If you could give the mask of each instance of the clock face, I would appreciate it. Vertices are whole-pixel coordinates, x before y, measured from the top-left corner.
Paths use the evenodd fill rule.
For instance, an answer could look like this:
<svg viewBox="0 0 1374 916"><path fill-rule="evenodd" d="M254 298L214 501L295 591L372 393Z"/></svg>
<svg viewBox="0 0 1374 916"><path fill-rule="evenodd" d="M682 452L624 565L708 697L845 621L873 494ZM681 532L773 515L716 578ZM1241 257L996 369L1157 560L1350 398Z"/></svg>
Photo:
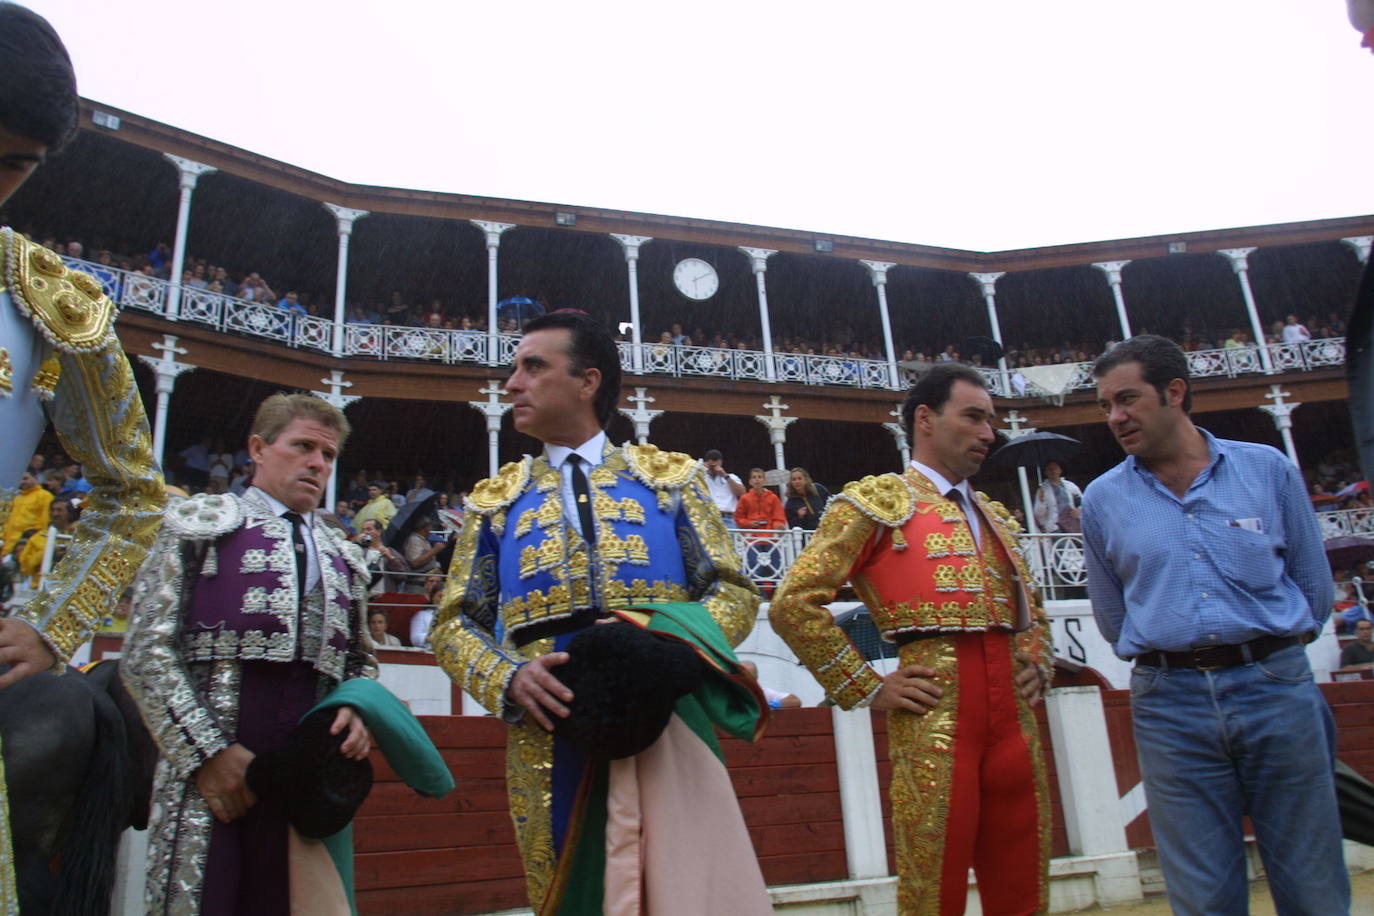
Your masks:
<svg viewBox="0 0 1374 916"><path fill-rule="evenodd" d="M694 300L706 300L715 294L719 287L719 278L717 272L709 263L697 258L687 258L678 263L674 269L673 276L676 287L685 296Z"/></svg>

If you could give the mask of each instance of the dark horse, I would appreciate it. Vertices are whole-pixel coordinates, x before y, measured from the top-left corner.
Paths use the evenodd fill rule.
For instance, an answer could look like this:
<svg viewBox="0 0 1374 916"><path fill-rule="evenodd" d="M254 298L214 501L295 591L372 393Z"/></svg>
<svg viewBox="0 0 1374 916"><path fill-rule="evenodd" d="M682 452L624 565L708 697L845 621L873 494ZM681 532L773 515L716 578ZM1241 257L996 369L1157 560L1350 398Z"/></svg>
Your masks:
<svg viewBox="0 0 1374 916"><path fill-rule="evenodd" d="M85 675L73 670L62 676L46 673L32 676L0 692L0 741L6 774L15 865L22 914L107 915L115 876L115 859L120 837L126 827L146 828L156 750L118 676L117 662L104 662Z"/></svg>

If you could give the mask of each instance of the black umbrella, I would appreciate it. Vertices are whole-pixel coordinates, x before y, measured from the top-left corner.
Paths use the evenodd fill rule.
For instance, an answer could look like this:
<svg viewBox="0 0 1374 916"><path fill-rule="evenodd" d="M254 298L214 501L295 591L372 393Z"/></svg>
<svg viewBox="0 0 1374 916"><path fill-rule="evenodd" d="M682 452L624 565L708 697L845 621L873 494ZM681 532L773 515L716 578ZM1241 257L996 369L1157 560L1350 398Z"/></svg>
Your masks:
<svg viewBox="0 0 1374 916"><path fill-rule="evenodd" d="M1062 463L1077 455L1081 448L1081 442L1070 437L1050 432L1039 431L1023 435L1009 441L993 453L990 460L1003 466L1042 467L1048 462L1053 461Z"/></svg>
<svg viewBox="0 0 1374 916"><path fill-rule="evenodd" d="M1343 835L1347 839L1374 846L1374 786L1346 764L1337 759L1335 770L1335 783Z"/></svg>
<svg viewBox="0 0 1374 916"><path fill-rule="evenodd" d="M424 498L407 503L400 507L383 534L383 544L388 547L400 551L406 538L422 520L428 520L432 523L436 521L437 493Z"/></svg>
<svg viewBox="0 0 1374 916"><path fill-rule="evenodd" d="M1325 545L1328 562L1333 570L1351 568L1374 559L1374 538L1347 536L1326 540Z"/></svg>
<svg viewBox="0 0 1374 916"><path fill-rule="evenodd" d="M984 365L990 366L996 363L1004 354L1004 350L1001 344L991 337L983 336L975 336L964 339L961 355L967 359L972 359L975 355L981 358Z"/></svg>

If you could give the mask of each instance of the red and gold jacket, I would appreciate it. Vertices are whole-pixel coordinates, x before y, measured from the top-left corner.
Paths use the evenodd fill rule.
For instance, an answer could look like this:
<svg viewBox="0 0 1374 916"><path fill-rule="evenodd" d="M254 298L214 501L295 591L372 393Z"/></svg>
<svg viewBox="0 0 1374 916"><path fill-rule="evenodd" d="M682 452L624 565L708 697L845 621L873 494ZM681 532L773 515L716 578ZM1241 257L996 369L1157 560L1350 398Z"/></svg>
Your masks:
<svg viewBox="0 0 1374 916"><path fill-rule="evenodd" d="M1050 629L1015 535L1020 527L1001 504L977 493L983 538L979 550L963 512L918 471L908 467L905 473L867 477L846 486L831 502L815 534L778 589L769 609L772 626L824 686L829 698L845 709L866 703L881 686L881 680L825 608L846 581L851 583L885 639L892 640L906 633L1014 631L1017 651L1039 666L1047 684L1053 661Z"/></svg>

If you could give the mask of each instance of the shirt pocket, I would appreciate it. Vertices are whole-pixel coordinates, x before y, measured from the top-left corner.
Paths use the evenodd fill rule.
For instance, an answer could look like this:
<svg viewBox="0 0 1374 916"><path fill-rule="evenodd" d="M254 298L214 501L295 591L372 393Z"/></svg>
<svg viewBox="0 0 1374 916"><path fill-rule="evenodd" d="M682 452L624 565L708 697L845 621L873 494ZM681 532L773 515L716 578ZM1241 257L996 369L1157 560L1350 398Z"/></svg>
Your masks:
<svg viewBox="0 0 1374 916"><path fill-rule="evenodd" d="M1213 558L1223 578L1244 590L1252 592L1267 591L1277 588L1284 571L1283 544L1270 535L1228 525L1218 528L1211 533Z"/></svg>

